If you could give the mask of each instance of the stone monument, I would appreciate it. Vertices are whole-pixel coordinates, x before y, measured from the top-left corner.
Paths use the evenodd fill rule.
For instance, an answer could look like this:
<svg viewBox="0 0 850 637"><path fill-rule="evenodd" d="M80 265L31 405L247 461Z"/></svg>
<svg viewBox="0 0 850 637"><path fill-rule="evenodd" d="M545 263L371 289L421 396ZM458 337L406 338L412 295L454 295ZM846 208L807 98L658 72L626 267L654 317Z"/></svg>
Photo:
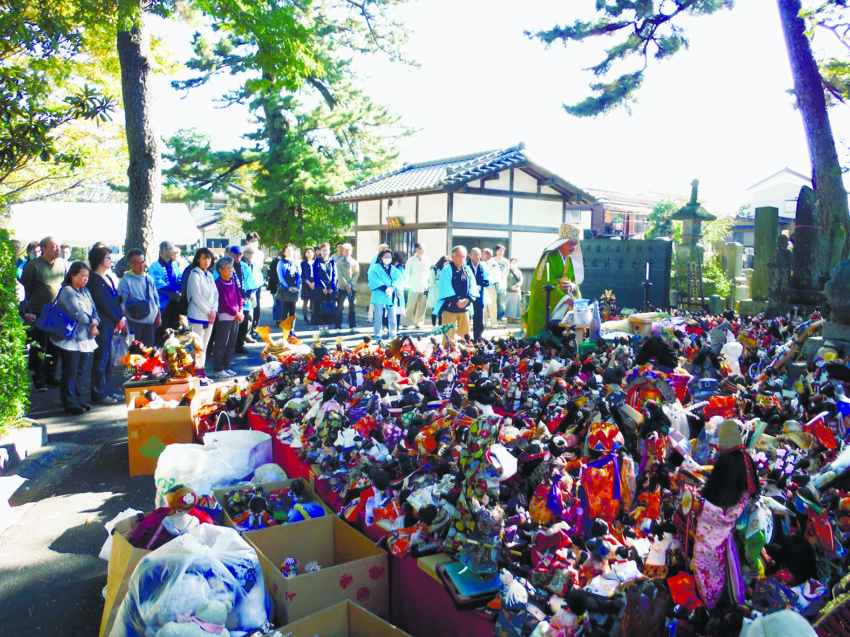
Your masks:
<svg viewBox="0 0 850 637"><path fill-rule="evenodd" d="M823 293L819 272L819 252L820 230L817 220L817 198L815 192L805 185L800 191L797 202L793 240L792 276L789 302L807 311L813 310L815 306L822 306L826 299Z"/></svg>
<svg viewBox="0 0 850 637"><path fill-rule="evenodd" d="M778 211L777 207L760 207L755 210L754 250L755 249L751 291L753 301L766 302L768 298L769 265L772 261L776 250L779 232Z"/></svg>
<svg viewBox="0 0 850 637"><path fill-rule="evenodd" d="M777 247L772 261L768 266L768 296L771 304L771 308L776 314L787 312L791 281L792 267L792 254L788 246L789 240L786 235L780 234L777 239Z"/></svg>

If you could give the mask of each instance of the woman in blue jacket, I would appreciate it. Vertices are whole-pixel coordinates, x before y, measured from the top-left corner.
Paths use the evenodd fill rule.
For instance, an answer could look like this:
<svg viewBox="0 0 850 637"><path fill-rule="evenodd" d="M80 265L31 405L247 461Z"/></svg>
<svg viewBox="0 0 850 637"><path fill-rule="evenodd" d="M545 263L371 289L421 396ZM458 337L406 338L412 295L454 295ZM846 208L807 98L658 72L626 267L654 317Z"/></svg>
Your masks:
<svg viewBox="0 0 850 637"><path fill-rule="evenodd" d="M111 267L111 252L109 248L97 245L89 251L88 257L92 272L86 284L100 319L98 334L95 338L98 347L94 352L91 368L91 402L98 404L116 404L124 396L116 395L117 389L112 386L110 369L112 354L113 335L121 331L127 332L127 322L122 310L116 284L108 274Z"/></svg>
<svg viewBox="0 0 850 637"><path fill-rule="evenodd" d="M379 254L377 261L372 263L367 271L368 284L372 291L371 302L373 309L373 322L374 338L379 339L381 333L383 312L384 308L387 308L388 326L388 337L391 341L396 336L397 320L396 306L399 305L401 273L398 269L392 265L392 251L383 249Z"/></svg>

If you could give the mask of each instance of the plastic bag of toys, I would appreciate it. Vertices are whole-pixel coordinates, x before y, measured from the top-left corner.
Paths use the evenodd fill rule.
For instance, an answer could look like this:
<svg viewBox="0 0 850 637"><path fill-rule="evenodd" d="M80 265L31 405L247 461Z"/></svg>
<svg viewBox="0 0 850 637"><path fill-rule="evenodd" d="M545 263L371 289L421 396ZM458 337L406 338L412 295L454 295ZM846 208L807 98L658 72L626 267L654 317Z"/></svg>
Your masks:
<svg viewBox="0 0 850 637"><path fill-rule="evenodd" d="M209 624L205 614L213 606L223 610L217 621L216 632L227 632L234 637L241 637L255 630L268 627L272 614L272 604L264 586L263 575L256 552L234 529L206 524L195 528L142 558L132 575L128 592L121 607L110 635L114 637L149 636L157 634L164 626L175 623Z"/></svg>

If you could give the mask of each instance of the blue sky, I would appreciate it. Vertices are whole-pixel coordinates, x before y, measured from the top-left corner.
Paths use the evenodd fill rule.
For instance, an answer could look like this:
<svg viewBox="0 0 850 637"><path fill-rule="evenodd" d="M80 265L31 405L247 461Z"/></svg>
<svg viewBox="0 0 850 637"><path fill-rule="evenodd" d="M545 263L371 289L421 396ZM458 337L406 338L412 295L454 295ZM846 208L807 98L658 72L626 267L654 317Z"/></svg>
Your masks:
<svg viewBox="0 0 850 637"><path fill-rule="evenodd" d="M504 0L413 0L402 13L410 29L409 52L420 63L417 69L372 59L357 60L369 92L421 131L402 142L401 161L422 161L507 146L524 140L533 159L582 188L603 188L628 193L657 192L688 197L690 180L700 178L700 198L714 212L731 213L748 200L746 187L786 166L805 174L811 172L802 121L788 92L793 84L774 0L745 0L732 10L693 20L687 25L691 47L665 62L651 65L636 105L596 118L573 118L560 105L585 97L591 76L581 70L598 61L601 43L546 48L522 35L524 31L569 22L568 8L574 11L593 7L589 0L530 0L521 3ZM164 135L192 125L212 133L217 147L231 147L248 127L244 111L215 109L211 100L224 89L224 83L200 89L183 100L162 79L158 94L159 111L157 122ZM831 115L840 155L850 139L849 107L836 107ZM189 27L158 25L179 58L188 54ZM815 46L830 45L826 35L817 35Z"/></svg>

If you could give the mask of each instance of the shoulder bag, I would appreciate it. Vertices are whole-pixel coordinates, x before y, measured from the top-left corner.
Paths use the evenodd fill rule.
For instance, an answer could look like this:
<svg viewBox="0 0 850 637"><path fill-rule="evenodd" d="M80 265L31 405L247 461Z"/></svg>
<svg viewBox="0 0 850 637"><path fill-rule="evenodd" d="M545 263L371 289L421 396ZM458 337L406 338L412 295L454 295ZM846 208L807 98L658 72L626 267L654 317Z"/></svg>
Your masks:
<svg viewBox="0 0 850 637"><path fill-rule="evenodd" d="M39 330L61 339L67 339L72 337L77 325L77 321L68 316L57 304L59 293L53 302L44 306L42 312L36 320L35 325Z"/></svg>

